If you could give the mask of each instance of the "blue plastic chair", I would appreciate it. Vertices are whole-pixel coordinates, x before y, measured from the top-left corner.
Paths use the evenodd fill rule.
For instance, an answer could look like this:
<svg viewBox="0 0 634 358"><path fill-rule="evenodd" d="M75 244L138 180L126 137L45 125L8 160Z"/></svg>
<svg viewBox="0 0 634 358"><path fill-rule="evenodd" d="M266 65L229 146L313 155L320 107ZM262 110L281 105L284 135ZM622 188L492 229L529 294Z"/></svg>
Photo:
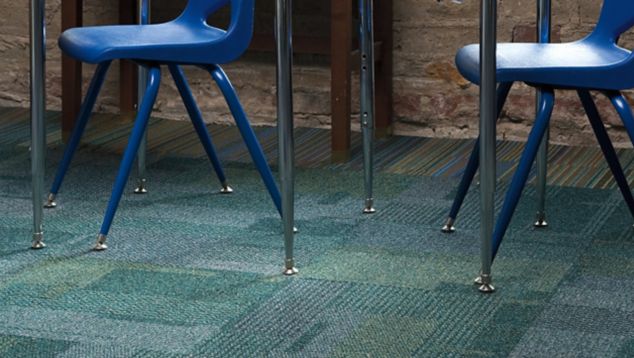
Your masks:
<svg viewBox="0 0 634 358"><path fill-rule="evenodd" d="M108 68L113 60L127 59L132 60L148 69L148 85L137 115L121 164L94 250L105 250L107 236L126 184L157 96L161 79L161 65L166 65L174 80L196 131L222 186L222 193L232 193L208 132L180 65L198 66L209 72L219 87L226 100L242 136L279 213L281 214L281 200L279 190L261 147L252 129L231 83L219 65L235 60L245 52L251 40L253 30L254 0L189 0L183 13L174 20L163 24L89 27L69 29L62 34L59 40L59 46L65 54L80 61L98 65L82 106L74 129L50 192L47 207L56 207L55 199L85 129ZM231 21L227 30L213 27L206 23L209 16L229 3L231 7Z"/></svg>
<svg viewBox="0 0 634 358"><path fill-rule="evenodd" d="M634 145L634 117L628 103L619 91L634 88L634 56L630 51L617 46L619 36L634 25L634 0L605 0L599 20L593 32L583 39L575 42L558 44L512 43L499 44L497 48L498 116L501 112L513 83L520 81L537 88L540 92L537 115L498 218L493 235L493 253L495 257L517 205L550 120L555 100L554 89L576 90L605 157L630 211L634 217L634 199L616 153L589 91L600 91L609 98L619 114ZM453 232L453 225L479 166L479 143L477 142L466 168L443 232ZM461 49L456 56L457 68L464 77L476 85L480 83L479 45L470 45Z"/></svg>

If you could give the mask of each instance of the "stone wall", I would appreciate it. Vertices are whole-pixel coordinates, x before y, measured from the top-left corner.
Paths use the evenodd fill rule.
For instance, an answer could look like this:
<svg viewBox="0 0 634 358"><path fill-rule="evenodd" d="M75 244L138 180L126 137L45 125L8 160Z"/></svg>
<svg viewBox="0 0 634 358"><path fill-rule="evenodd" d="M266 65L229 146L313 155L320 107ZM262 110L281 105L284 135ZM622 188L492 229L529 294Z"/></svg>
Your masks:
<svg viewBox="0 0 634 358"><path fill-rule="evenodd" d="M474 137L477 132L477 88L463 80L454 68L453 59L456 51L464 44L476 42L478 38L479 0L394 0L394 109L395 131L401 134L443 137ZM28 5L24 2L0 0L3 15L0 22L0 106L28 106ZM252 119L257 124L272 124L275 119L275 73L272 54L249 54L245 59L225 67ZM295 71L297 125L327 127L330 120L329 72L327 59L310 56L298 56ZM601 2L594 0L564 0L553 2L554 39L564 41L577 39L590 32L597 17ZM574 93L557 92L558 100L553 119L552 138L553 142L577 145L594 144L593 136ZM534 36L535 0L499 0L499 40L504 41L528 41ZM534 108L533 90L523 85L515 85L498 130L500 138L524 139L530 129ZM60 109L60 54L55 42L60 30L60 0L48 0L47 5L48 43L48 104L51 109ZM196 69L187 71L192 87L207 120L215 122L230 121L229 113L216 88L205 73ZM295 32L300 33L329 32L327 0L319 2L295 1ZM171 81L166 76L154 115L183 120L185 113ZM87 25L114 23L117 18L115 1L85 0L85 21ZM116 111L118 104L117 84L118 75L116 65L108 78L105 90L98 103L98 111ZM599 103L614 139L620 146L629 145L620 122L607 102L599 96ZM274 0L258 0L257 31L272 29ZM154 0L154 17L159 20L167 19L182 8L184 1ZM634 36L625 34L623 44L634 49ZM355 102L352 108L358 108L357 92L358 82L355 78ZM92 66L86 66L84 73L87 80L92 73Z"/></svg>

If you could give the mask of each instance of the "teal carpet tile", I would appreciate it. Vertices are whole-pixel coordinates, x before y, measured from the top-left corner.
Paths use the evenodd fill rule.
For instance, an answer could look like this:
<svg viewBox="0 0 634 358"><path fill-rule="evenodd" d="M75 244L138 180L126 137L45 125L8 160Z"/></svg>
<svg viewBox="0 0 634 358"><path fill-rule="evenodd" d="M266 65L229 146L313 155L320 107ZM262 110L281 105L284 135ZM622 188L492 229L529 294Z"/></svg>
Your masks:
<svg viewBox="0 0 634 358"><path fill-rule="evenodd" d="M120 156L116 147L125 141L116 134L89 133L90 141L78 154L60 194L58 209L45 212L45 235L49 247L41 251L29 251L31 216L27 123L20 119L23 112L5 109L2 127L11 133L0 136L0 277L0 357L630 357L634 356L634 231L630 214L613 184L589 176L548 186L549 229L533 230L536 193L532 184L527 187L494 266L495 295L481 295L471 282L479 268L478 190L472 187L458 222L458 232L448 236L439 231L454 194L460 171L453 171L452 159L441 164L453 147L467 153L468 142L449 141L442 156L402 159L412 153L395 149L400 159L390 156L389 143L410 143L411 148L428 148L431 139L394 138L384 141L376 183L377 215L361 215L362 179L355 153L350 163L336 164L307 158L323 131L303 130L298 153L307 153L297 171L297 216L296 257L300 275L290 278L281 275L284 248L279 217L254 169L237 140L217 136L234 195L221 195L209 162L183 143L152 144L148 196L132 195L132 183L128 186L109 237L109 251L98 253L90 252L105 209ZM50 123L47 180L49 184L61 154L58 127ZM558 165L573 165L569 155L592 157L594 149L584 151L555 147L552 173L559 173ZM503 166L513 168L517 153L513 144L501 143ZM274 162L274 130L258 129ZM498 205L508 182L506 174L500 176ZM232 129L211 127L214 132L231 133ZM623 151L624 158L632 157L631 151Z"/></svg>

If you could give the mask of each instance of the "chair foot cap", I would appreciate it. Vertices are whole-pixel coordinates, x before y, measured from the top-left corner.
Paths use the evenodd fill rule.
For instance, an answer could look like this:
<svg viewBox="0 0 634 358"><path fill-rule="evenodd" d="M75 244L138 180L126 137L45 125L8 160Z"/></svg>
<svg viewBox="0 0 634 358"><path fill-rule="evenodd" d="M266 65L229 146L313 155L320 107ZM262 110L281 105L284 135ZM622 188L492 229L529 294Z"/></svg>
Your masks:
<svg viewBox="0 0 634 358"><path fill-rule="evenodd" d="M235 191L228 185L229 184L223 183L220 192L220 194L226 195L231 194Z"/></svg>
<svg viewBox="0 0 634 358"><path fill-rule="evenodd" d="M95 246L93 247L93 251L97 251L97 252L101 251L105 251L108 248L106 244L107 237L105 235L101 234L99 234Z"/></svg>
<svg viewBox="0 0 634 358"><path fill-rule="evenodd" d="M53 209L57 207L56 199L56 195L51 193L48 194L46 202L43 207L46 209Z"/></svg>
<svg viewBox="0 0 634 358"><path fill-rule="evenodd" d="M455 233L456 230L454 224L454 219L452 218L448 218L445 224L442 229L441 228L442 233L449 234Z"/></svg>
<svg viewBox="0 0 634 358"><path fill-rule="evenodd" d="M287 268L283 271L283 275L288 276L293 276L298 274L299 272L299 270L297 268L293 267L289 268Z"/></svg>
<svg viewBox="0 0 634 358"><path fill-rule="evenodd" d="M140 179L139 178L137 187L134 191L135 194L144 195L142 194L147 194L148 192L146 185L147 180L145 179Z"/></svg>
<svg viewBox="0 0 634 358"><path fill-rule="evenodd" d="M490 294L495 292L495 287L491 284L484 284L480 286L479 287L478 289L481 293Z"/></svg>

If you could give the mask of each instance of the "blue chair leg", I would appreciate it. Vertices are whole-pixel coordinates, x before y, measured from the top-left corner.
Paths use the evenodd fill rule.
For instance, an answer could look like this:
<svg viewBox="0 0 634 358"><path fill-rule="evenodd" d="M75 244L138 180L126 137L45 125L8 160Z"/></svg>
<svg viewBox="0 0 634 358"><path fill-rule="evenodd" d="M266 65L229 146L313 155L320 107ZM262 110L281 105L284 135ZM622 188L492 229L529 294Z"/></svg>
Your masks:
<svg viewBox="0 0 634 358"><path fill-rule="evenodd" d="M218 85L226 100L233 116L249 151L271 197L280 215L282 215L281 202L281 195L267 161L261 146L250 124L242 106L232 85L222 68L216 65L211 65L206 67L215 81Z"/></svg>
<svg viewBox="0 0 634 358"><path fill-rule="evenodd" d="M107 249L105 242L125 187L136 156L143 137L145 133L151 112L157 96L161 79L161 71L160 66L156 66L149 69L149 78L146 92L141 104L124 154L108 205L102 225L94 250L99 251Z"/></svg>
<svg viewBox="0 0 634 358"><path fill-rule="evenodd" d="M545 133L548 127L554 105L554 93L552 89L543 87L542 92L541 101L538 106L538 113L524 150L508 191L501 211L498 218L493 235L493 259L495 257L518 203L533 164Z"/></svg>
<svg viewBox="0 0 634 358"><path fill-rule="evenodd" d="M226 177L220 161L217 154L206 126L203 120L202 115L196 103L184 74L178 65L169 65L168 67L184 103L193 125L204 148L209 158L221 184L222 188L220 192L224 194L229 194L233 192L232 188L228 185Z"/></svg>
<svg viewBox="0 0 634 358"><path fill-rule="evenodd" d="M61 162L58 168L57 173L48 196L47 201L44 207L49 209L54 208L58 205L55 200L79 144L91 115L96 100L104 82L105 76L109 68L111 62L107 61L99 64L91 81L70 139L67 145Z"/></svg>
<svg viewBox="0 0 634 358"><path fill-rule="evenodd" d="M607 162L613 174L615 180L624 198L633 217L634 217L634 199L626 177L620 164L619 159L608 134L601 119L593 99L588 91L580 90L578 94L580 98L596 136Z"/></svg>
<svg viewBox="0 0 634 358"><path fill-rule="evenodd" d="M441 231L445 233L451 233L455 232L454 223L461 208L470 186L474 178L479 166L479 158L480 138L478 138L475 143L474 148L470 156L469 160L462 178L455 198L447 220ZM501 113L513 83L512 81L499 84L497 91L497 112L499 117Z"/></svg>

